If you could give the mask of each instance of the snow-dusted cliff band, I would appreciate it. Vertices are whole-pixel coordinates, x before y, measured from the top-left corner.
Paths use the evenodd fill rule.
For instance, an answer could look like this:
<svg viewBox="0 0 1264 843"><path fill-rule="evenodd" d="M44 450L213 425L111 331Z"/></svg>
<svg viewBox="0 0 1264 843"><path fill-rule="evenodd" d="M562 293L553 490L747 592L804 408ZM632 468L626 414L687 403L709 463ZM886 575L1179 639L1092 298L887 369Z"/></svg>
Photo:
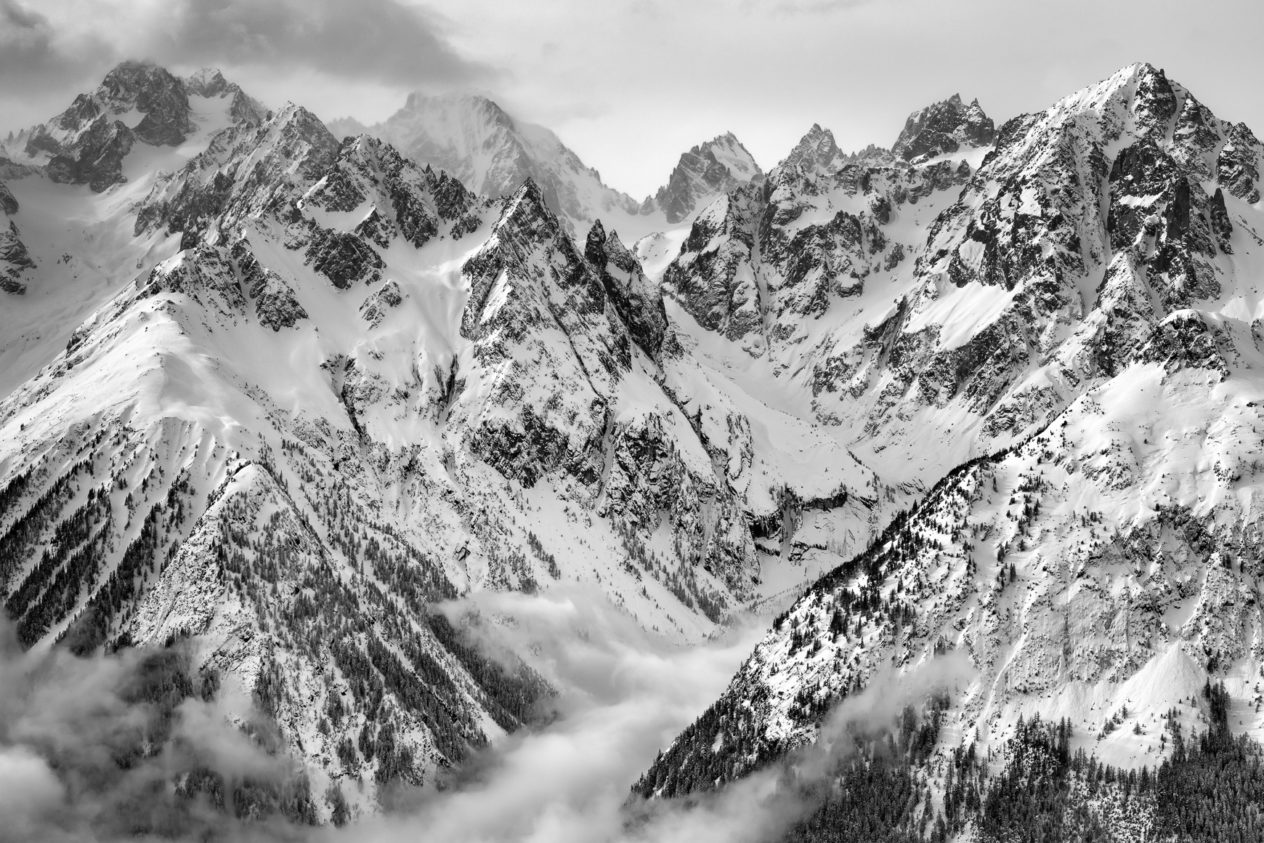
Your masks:
<svg viewBox="0 0 1264 843"><path fill-rule="evenodd" d="M721 789L835 744L864 689L937 670L951 679L942 694L915 700L891 744L913 786L893 829L917 839L1009 839L988 806L1042 740L1066 782L1096 781L1070 758L1148 777L1199 729L1258 735L1261 668L1259 456L1264 357L1260 143L1245 125L1224 121L1156 67L1137 63L1042 110L998 123L958 94L910 113L893 145L847 152L818 124L767 171L731 133L692 146L654 194L639 201L610 187L554 134L479 96L411 96L395 115L371 128L288 105L272 110L214 70L183 78L153 64L126 62L50 120L10 137L0 152L0 592L20 648L34 654L162 653L167 710L196 697L292 766L258 814L336 824L385 809L402 788L429 787L489 747L559 716L542 649L486 630L515 628L510 612L469 613L484 598L588 594L665 647L692 646L752 619L772 626L717 701L667 746L635 783L629 811ZM1065 813L1122 836L1165 832L1163 808L1106 790ZM878 749L825 754L830 764L876 764ZM838 771L824 777L842 794L859 784Z"/></svg>

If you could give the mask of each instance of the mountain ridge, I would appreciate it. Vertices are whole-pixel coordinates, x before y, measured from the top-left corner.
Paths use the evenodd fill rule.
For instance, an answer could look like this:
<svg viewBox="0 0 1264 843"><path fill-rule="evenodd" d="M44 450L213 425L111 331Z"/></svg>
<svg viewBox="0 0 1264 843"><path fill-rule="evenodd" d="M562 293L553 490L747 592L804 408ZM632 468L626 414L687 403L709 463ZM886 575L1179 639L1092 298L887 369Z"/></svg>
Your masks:
<svg viewBox="0 0 1264 843"><path fill-rule="evenodd" d="M16 140L0 198L11 240L0 239L8 312L0 315L0 356L12 381L0 399L0 590L24 646L88 652L192 640L192 675L224 683L244 720L262 710L321 794L366 814L395 783L419 783L531 722L550 695L526 652L495 664L480 656L440 608L473 592L591 588L642 626L682 643L704 639L747 610L779 617L716 706L671 745L637 786L642 796L675 797L734 780L812 740L824 712L889 665L910 668L949 648L966 654L972 671L959 696L937 712L944 736L921 761L927 776L953 752L1008 745L1020 717L1064 718L1076 729L1069 743L1124 768L1162 757L1158 717L1218 679L1234 701L1249 701L1261 634L1251 609L1259 562L1253 435L1260 422L1259 174L1264 148L1245 126L1224 122L1158 69L1141 63L1000 127L958 95L912 113L894 147L847 153L817 124L766 174L730 134L681 156L678 217L645 237L616 235L642 215L635 203L590 220L558 210L568 194L504 158L484 170L517 182L488 196L367 131L339 140L317 116L295 105L268 112L213 70L182 79L155 67L124 65L66 112ZM466 127L460 104L447 134L522 141L529 134L503 110ZM573 157L558 152L553 173L600 180ZM1208 721L1196 706L1179 715L1187 731ZM447 105L410 98L411 116Z"/></svg>
<svg viewBox="0 0 1264 843"><path fill-rule="evenodd" d="M1243 254L1258 249L1257 182L1249 178L1264 149L1245 129L1220 120L1156 67L1134 64L1040 112L1009 120L955 204L936 217L918 262L924 281L896 318L916 328L945 296L1005 294L1016 315L991 305L992 328L974 328L990 349L960 374L994 380L1036 358L1054 366L1026 394L1028 430L1000 449L986 448L945 475L914 508L896 518L868 549L822 579L779 619L716 705L674 742L634 788L644 796L679 796L741 777L811 739L825 711L887 667L907 671L945 650L963 652L973 668L944 723L949 739L936 751L993 750L1013 737L1020 717L1066 718L1071 747L1125 768L1159 764L1167 736L1151 724L1173 712L1188 733L1208 724L1206 709L1180 707L1210 682L1223 681L1250 735L1260 727L1251 714L1260 630L1250 608L1261 562L1253 543L1261 517L1248 490L1259 483L1252 454L1260 385L1251 373L1260 354L1250 306L1259 277ZM966 391L977 413L997 404L994 385ZM1213 453L1220 469L1204 476L1196 464ZM1056 382L1069 395L1032 406L1037 395L1057 396ZM934 373L923 365L913 384Z"/></svg>

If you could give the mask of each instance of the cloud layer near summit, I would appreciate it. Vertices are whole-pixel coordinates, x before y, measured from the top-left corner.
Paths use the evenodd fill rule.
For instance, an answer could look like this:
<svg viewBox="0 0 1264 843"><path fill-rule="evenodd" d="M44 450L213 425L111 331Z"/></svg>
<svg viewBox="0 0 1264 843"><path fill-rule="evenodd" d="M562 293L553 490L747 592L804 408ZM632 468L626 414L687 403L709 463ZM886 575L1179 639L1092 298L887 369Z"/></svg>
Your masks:
<svg viewBox="0 0 1264 843"><path fill-rule="evenodd" d="M550 126L613 186L640 197L660 187L682 150L727 130L734 131L766 169L776 164L814 121L832 129L844 149L892 142L909 111L955 92L978 99L999 124L1013 115L1046 107L1060 97L1141 59L1163 67L1215 111L1264 133L1264 107L1253 82L1264 74L1264 56L1253 43L1264 24L1264 6L1255 0L1060 0L1039 4L996 0L734 0L613 0L601 3L567 0L514 3L485 0L0 0L0 129L18 128L52 116L121 58L148 58L184 71L215 64L271 106L294 99L327 119L350 115L370 123L390 115L410 90L479 92L489 95L521 118Z"/></svg>
<svg viewBox="0 0 1264 843"><path fill-rule="evenodd" d="M124 59L144 59L187 71L202 66L223 67L264 99L294 99L318 106L324 101L367 102L380 108L397 100L400 92L418 87L462 89L494 85L497 75L487 63L461 55L449 44L451 22L437 12L422 10L391 0L67 0L0 0L0 104L8 113L6 123L21 115L18 126L43 119L66 105L74 92L92 86L111 66Z"/></svg>
<svg viewBox="0 0 1264 843"><path fill-rule="evenodd" d="M162 63L268 67L281 70L309 68L352 79L410 86L421 83L482 83L492 76L485 64L460 56L449 45L443 17L388 0L167 0L94 0L90 4L71 0L47 0L37 4L24 0L0 0L0 69L8 89L16 82L34 87L54 86L85 73L98 74L100 63L141 57Z"/></svg>

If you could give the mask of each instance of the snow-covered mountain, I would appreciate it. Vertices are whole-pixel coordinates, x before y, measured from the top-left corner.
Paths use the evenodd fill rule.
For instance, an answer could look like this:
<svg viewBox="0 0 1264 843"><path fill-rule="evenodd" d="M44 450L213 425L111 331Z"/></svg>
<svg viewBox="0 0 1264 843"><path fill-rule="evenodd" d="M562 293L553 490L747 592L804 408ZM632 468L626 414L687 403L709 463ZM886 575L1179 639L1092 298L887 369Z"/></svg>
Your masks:
<svg viewBox="0 0 1264 843"><path fill-rule="evenodd" d="M998 763L1024 720L1067 721L1071 747L1123 768L1158 765L1173 745L1174 723L1189 732L1218 717L1238 732L1262 736L1259 680L1264 632L1258 609L1261 526L1259 465L1262 255L1259 177L1264 148L1246 126L1221 120L1159 69L1138 63L1041 111L1006 121L977 171L945 169L918 202L935 213L920 219L908 198L941 164L844 164L824 187L793 191L786 210L739 193L730 196L730 213L705 221L724 246L685 251L667 272L667 287L687 310L812 390L819 414L857 432L856 453L890 484L901 478L932 488L868 548L820 580L781 617L714 707L671 746L637 787L645 795L685 793L737 778L811 739L831 705L888 671L907 672L950 650L969 663L939 733L940 758L972 746ZM864 256L847 306L806 311L768 279L777 221L818 213L822 198L851 202L860 237L830 241L829 255ZM978 134L943 125L946 111L977 127L991 124L955 99L910 118L895 157L927 161ZM734 258L706 277L746 279L729 306L694 292L700 261L726 252ZM888 262L894 236L876 237L914 215L901 260ZM1224 681L1232 707L1218 716L1208 682ZM927 144L909 134L920 126L934 131ZM788 175L772 171L773 198Z"/></svg>
<svg viewBox="0 0 1264 843"><path fill-rule="evenodd" d="M665 185L651 199L647 198L643 206L644 213L662 212L669 224L674 224L687 220L692 213L719 195L725 194L761 176L762 172L752 156L732 133L726 133L684 152Z"/></svg>
<svg viewBox="0 0 1264 843"><path fill-rule="evenodd" d="M450 173L476 194L494 197L510 197L527 178L535 182L549 207L571 226L578 238L596 221L632 240L686 222L692 213L719 196L761 174L751 155L730 132L685 151L661 190L641 202L605 184L596 170L589 167L549 129L512 116L496 103L481 95L427 95L413 93L403 107L384 122L368 127L350 118L331 121L330 128L340 136L368 134L391 143L407 157Z"/></svg>
<svg viewBox="0 0 1264 843"><path fill-rule="evenodd" d="M52 120L23 132L8 144L11 158L40 162L51 182L89 185L95 193L129 179L123 165L136 142L151 147L180 147L196 134L206 135L208 127L197 123L213 120L221 123L259 121L263 108L214 70L203 71L185 80L149 63L126 62L113 69L94 92L79 95L70 107ZM216 102L218 115L199 114L191 99ZM137 156L144 167L146 156Z"/></svg>
<svg viewBox="0 0 1264 843"><path fill-rule="evenodd" d="M125 63L60 115L7 143L0 171L0 588L24 646L89 651L188 640L201 687L217 686L243 722L261 709L316 788L369 809L393 781L421 782L530 720L549 691L522 653L489 660L440 611L445 600L485 590L595 589L642 626L682 643L703 639L740 612L778 614L773 628L711 711L667 749L637 788L645 795L674 796L735 779L811 740L828 708L887 670L908 671L950 650L970 665L919 767L930 783L954 749L1002 750L1032 715L1070 720L1075 744L1116 765L1156 764L1172 722L1194 727L1208 712L1184 703L1211 679L1225 680L1238 728L1255 732L1259 651L1256 472L1260 393L1260 144L1245 126L1223 122L1160 71L1143 63L997 129L980 107L956 96L911 114L893 147L846 152L817 124L765 175L731 134L686 152L662 192L641 204L608 188L548 131L516 121L485 98L419 98L370 131L339 123L340 140L316 115L292 105L269 111L213 70L183 80L154 65Z"/></svg>
<svg viewBox="0 0 1264 843"><path fill-rule="evenodd" d="M351 121L335 121L332 129L343 134L367 133L392 144L408 157L451 174L477 194L493 197L511 197L527 178L534 180L552 210L575 222L578 230L583 231L596 220L636 216L638 204L630 197L604 185L598 172L588 167L547 128L514 118L492 100L480 95L410 95L400 110L380 124L366 128Z"/></svg>
<svg viewBox="0 0 1264 843"><path fill-rule="evenodd" d="M962 146L990 146L996 135L994 122L984 113L977 100L965 105L957 93L948 99L933 104L911 114L891 150L893 154L905 160L915 161L958 152Z"/></svg>
<svg viewBox="0 0 1264 843"><path fill-rule="evenodd" d="M531 178L506 198L484 197L368 135L339 142L316 116L297 106L237 113L238 92L182 81L152 66L127 65L106 77L140 78L134 98L148 102L146 84L188 99L183 141L122 143L105 171L65 180L51 153L28 151L12 190L34 266L5 316L2 354L14 363L0 408L0 584L23 645L67 647L78 653L191 638L198 642L193 670L237 691L225 697L265 710L320 792L351 777L375 783L344 794L367 807L392 780L421 781L524 722L545 690L530 669L487 660L461 640L435 605L475 589L535 590L576 583L598 589L642 625L682 641L699 640L732 614L824 566L767 546L768 524L795 511L837 549L861 544L882 518L881 484L842 444L819 431L804 405L776 397L771 376L730 371L727 351L699 358L692 350L708 338L683 332L628 246L598 222L578 241ZM111 131L125 139L153 111L116 118ZM67 134L58 154L79 155L81 136Z"/></svg>

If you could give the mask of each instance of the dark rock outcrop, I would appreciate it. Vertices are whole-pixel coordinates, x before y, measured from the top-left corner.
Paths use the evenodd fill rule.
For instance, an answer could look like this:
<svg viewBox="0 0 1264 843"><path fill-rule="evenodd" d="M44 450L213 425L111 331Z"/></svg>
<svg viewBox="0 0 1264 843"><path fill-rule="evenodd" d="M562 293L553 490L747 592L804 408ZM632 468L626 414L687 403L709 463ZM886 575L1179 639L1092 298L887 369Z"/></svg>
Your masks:
<svg viewBox="0 0 1264 843"><path fill-rule="evenodd" d="M760 175L761 171L751 155L732 133L727 133L697 146L682 154L666 185L657 192L654 201L664 213L668 222L676 223L685 219L706 200L734 189Z"/></svg>
<svg viewBox="0 0 1264 843"><path fill-rule="evenodd" d="M959 94L954 94L950 99L933 104L911 114L892 148L895 155L911 162L959 151L962 146L980 147L990 144L996 136L995 124L983 111L976 98L968 105L964 104Z"/></svg>
<svg viewBox="0 0 1264 843"><path fill-rule="evenodd" d="M616 232L606 233L599 220L591 229L586 240L585 257L598 273L611 300L635 341L653 358L659 354L667 328L667 316L661 295L646 276L640 264L619 239Z"/></svg>
<svg viewBox="0 0 1264 843"><path fill-rule="evenodd" d="M346 289L359 282L373 283L379 280L384 263L379 255L357 235L316 227L306 253L307 260L317 272L324 274L338 289Z"/></svg>

